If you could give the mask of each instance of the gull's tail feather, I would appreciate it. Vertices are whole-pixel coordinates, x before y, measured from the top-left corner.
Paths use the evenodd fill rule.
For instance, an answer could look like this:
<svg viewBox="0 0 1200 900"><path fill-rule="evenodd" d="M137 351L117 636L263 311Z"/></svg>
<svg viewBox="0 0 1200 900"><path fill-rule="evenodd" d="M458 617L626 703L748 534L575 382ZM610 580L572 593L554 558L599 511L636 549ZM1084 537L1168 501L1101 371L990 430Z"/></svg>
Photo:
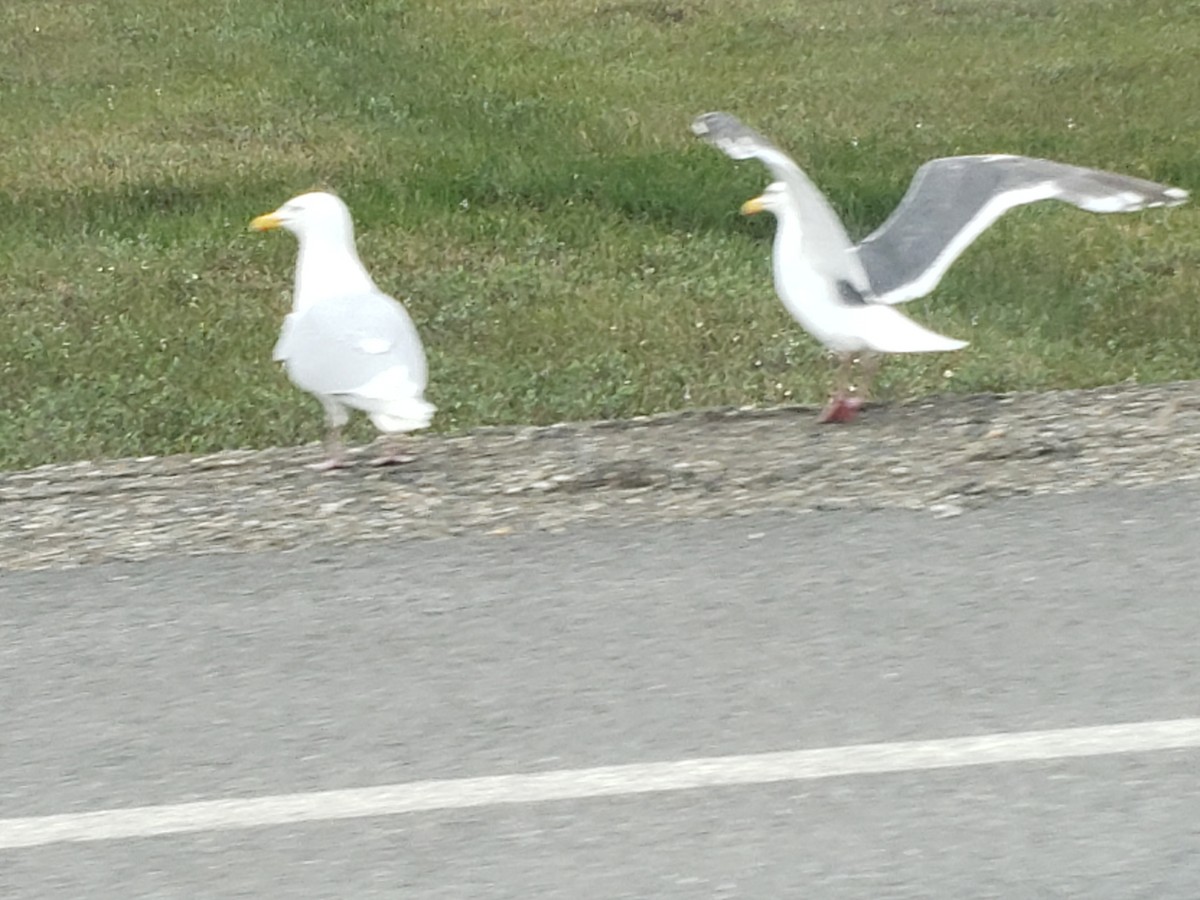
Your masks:
<svg viewBox="0 0 1200 900"><path fill-rule="evenodd" d="M400 433L428 428L437 407L420 398L410 398L404 401L390 404L386 410L370 413L369 417L374 425L384 433Z"/></svg>
<svg viewBox="0 0 1200 900"><path fill-rule="evenodd" d="M404 366L395 366L372 379L354 392L343 397L343 401L367 413L374 425L385 433L398 433L421 429L428 427L436 410L435 406L424 399L422 386L410 378L408 368Z"/></svg>
<svg viewBox="0 0 1200 900"><path fill-rule="evenodd" d="M876 352L891 353L947 352L961 349L968 346L968 342L946 336L921 326L891 306L874 305L861 311L859 329L862 339Z"/></svg>

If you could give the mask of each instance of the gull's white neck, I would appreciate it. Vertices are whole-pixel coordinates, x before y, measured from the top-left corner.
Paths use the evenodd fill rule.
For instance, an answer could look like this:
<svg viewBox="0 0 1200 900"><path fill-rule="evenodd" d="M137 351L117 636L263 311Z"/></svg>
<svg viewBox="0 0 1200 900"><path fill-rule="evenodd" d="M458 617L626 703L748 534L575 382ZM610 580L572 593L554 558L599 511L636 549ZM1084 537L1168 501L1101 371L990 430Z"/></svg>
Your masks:
<svg viewBox="0 0 1200 900"><path fill-rule="evenodd" d="M777 212L777 225L772 256L775 287L781 302L795 320L828 348L841 351L855 349L862 346L851 321L856 314L837 302L836 286L803 251L803 230L799 215L790 207Z"/></svg>
<svg viewBox="0 0 1200 900"><path fill-rule="evenodd" d="M802 299L801 290L802 270L811 269L805 262L801 252L803 237L800 218L789 205L776 211L776 230L774 238L772 255L774 280L777 293L789 308Z"/></svg>
<svg viewBox="0 0 1200 900"><path fill-rule="evenodd" d="M293 296L293 312L299 312L320 301L343 294L376 290L375 284L360 260L352 241L333 240L322 235L305 235L300 237Z"/></svg>

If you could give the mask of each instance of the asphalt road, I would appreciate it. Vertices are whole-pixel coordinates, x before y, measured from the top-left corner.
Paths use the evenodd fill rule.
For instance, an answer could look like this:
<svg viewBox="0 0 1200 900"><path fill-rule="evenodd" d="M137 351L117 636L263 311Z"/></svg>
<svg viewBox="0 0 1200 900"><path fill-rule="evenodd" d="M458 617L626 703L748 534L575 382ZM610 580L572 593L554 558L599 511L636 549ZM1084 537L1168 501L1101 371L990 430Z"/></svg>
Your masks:
<svg viewBox="0 0 1200 900"><path fill-rule="evenodd" d="M1175 486L1009 500L951 517L904 511L761 515L647 528L577 528L565 534L471 537L302 553L189 557L0 577L0 820L141 806L717 756L1185 718L1200 716L1198 486ZM339 898L991 897L1188 898L1200 896L1200 750L1184 749L502 805L0 850L0 898L258 897Z"/></svg>

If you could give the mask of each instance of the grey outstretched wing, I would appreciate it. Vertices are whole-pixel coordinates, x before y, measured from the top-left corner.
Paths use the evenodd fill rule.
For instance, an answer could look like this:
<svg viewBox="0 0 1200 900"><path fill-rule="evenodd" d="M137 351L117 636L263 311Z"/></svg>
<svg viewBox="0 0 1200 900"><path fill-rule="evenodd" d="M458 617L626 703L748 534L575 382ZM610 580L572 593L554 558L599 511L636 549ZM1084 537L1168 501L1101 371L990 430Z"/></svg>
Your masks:
<svg viewBox="0 0 1200 900"><path fill-rule="evenodd" d="M1039 159L1002 155L952 157L933 160L919 167L902 201L887 220L854 250L866 272L878 300L892 305L924 296L934 289L952 263L985 230L1009 209L1043 200L1056 199L1096 213L1123 212L1180 204L1187 199L1187 192L1142 179Z"/></svg>
<svg viewBox="0 0 1200 900"><path fill-rule="evenodd" d="M406 369L407 379L418 392L424 389L428 377L425 354L414 324L402 305L383 293L356 293L322 301L289 317L275 351L276 358L285 360L291 378L306 391L327 396L352 393L385 372L400 366Z"/></svg>
<svg viewBox="0 0 1200 900"><path fill-rule="evenodd" d="M730 114L723 112L711 112L695 117L691 126L693 133L735 160L756 159L765 165L775 178L786 185L799 213L804 245L803 251L813 265L832 281L845 280L859 290L867 292L871 289L865 272L853 253L853 246L841 221L822 193L790 157L765 137Z"/></svg>

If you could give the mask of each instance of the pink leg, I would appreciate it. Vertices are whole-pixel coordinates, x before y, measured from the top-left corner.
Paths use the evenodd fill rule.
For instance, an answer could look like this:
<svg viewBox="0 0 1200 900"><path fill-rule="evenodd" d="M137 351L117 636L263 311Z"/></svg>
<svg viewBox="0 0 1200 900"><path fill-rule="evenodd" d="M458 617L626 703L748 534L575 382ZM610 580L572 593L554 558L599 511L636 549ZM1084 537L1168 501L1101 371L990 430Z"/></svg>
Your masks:
<svg viewBox="0 0 1200 900"><path fill-rule="evenodd" d="M863 374L861 388L859 392L863 403L869 398L875 379L883 361L883 355L867 351L860 358Z"/></svg>
<svg viewBox="0 0 1200 900"><path fill-rule="evenodd" d="M818 423L839 423L851 421L855 416L862 403L861 398L850 394L849 385L854 357L852 353L842 353L840 357L840 362L837 372L834 393L818 418Z"/></svg>
<svg viewBox="0 0 1200 900"><path fill-rule="evenodd" d="M844 396L832 398L818 418L818 422L823 424L844 423L851 421L855 418L862 405L862 398L855 396Z"/></svg>
<svg viewBox="0 0 1200 900"><path fill-rule="evenodd" d="M405 464L415 462L415 456L401 452L399 444L395 439L389 439L385 444L383 453L369 461L368 465L376 467Z"/></svg>
<svg viewBox="0 0 1200 900"><path fill-rule="evenodd" d="M339 458L329 458L317 463L308 464L307 468L316 472L327 472L350 467L350 465L346 460Z"/></svg>
<svg viewBox="0 0 1200 900"><path fill-rule="evenodd" d="M346 461L344 448L341 439L340 426L331 426L328 432L325 442L326 459L318 463L307 465L310 470L324 472L348 467L350 463Z"/></svg>

